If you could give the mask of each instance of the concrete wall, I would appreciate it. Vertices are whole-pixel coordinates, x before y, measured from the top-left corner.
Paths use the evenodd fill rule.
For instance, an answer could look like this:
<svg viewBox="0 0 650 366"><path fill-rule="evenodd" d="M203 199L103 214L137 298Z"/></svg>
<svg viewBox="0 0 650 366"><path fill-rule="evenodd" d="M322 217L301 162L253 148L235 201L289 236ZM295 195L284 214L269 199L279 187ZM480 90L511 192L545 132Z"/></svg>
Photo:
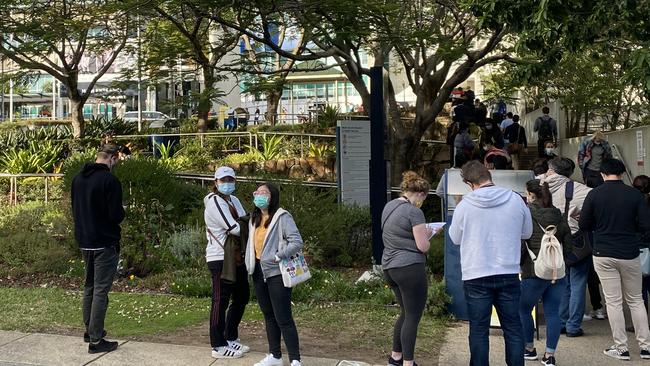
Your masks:
<svg viewBox="0 0 650 366"><path fill-rule="evenodd" d="M632 178L642 174L650 176L650 157L647 155L650 150L650 126L641 127L625 130L606 133L605 134L609 143L615 146L613 153L615 157L623 160ZM566 139L561 140L559 148L560 154L565 157L570 158L577 162L577 155L580 142L585 138L579 136L578 138ZM579 169L573 174L576 180L582 180ZM639 130L643 138L638 147L637 134ZM628 179L624 179L628 182Z"/></svg>

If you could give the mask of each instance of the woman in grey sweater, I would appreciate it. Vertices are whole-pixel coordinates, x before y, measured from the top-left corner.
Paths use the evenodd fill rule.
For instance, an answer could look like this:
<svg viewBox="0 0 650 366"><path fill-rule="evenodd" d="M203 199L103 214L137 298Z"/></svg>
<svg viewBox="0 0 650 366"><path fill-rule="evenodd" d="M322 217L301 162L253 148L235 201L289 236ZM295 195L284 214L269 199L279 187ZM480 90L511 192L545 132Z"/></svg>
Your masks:
<svg viewBox="0 0 650 366"><path fill-rule="evenodd" d="M245 260L247 269L253 278L255 292L261 310L264 316L269 350L269 354L254 366L282 366L281 347L281 338L284 338L285 343L292 366L300 366L299 339L291 308L291 295L292 289L284 286L279 266L279 262L296 254L303 246L303 241L294 221L291 215L279 205L280 200L279 191L275 186L269 183L262 183L253 194L255 208L251 216L249 227L249 238L246 251Z"/></svg>

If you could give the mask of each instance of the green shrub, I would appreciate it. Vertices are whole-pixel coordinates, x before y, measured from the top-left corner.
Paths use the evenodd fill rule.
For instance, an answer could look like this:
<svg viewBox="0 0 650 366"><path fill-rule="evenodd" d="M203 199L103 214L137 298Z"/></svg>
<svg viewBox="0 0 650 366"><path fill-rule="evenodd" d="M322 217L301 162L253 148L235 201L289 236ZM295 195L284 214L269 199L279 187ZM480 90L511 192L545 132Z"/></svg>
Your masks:
<svg viewBox="0 0 650 366"><path fill-rule="evenodd" d="M19 272L25 273L46 272L61 273L67 262L73 255L73 250L76 246L72 238L72 224L69 218L69 213L64 212L60 206L52 204L30 203L13 207L3 208L0 212L0 262L14 268Z"/></svg>
<svg viewBox="0 0 650 366"><path fill-rule="evenodd" d="M280 135L258 135L258 138L261 145L261 149L257 149L259 147L247 145L246 148L247 152L255 156L257 161L263 161L274 160L280 157L283 151L283 142L284 136Z"/></svg>
<svg viewBox="0 0 650 366"><path fill-rule="evenodd" d="M192 139L182 143L182 148L174 155L173 159L178 167L177 171L204 173L208 170L208 166L213 160L209 151L210 147L201 147L199 139Z"/></svg>
<svg viewBox="0 0 650 366"><path fill-rule="evenodd" d="M49 173L58 172L63 152L63 144L58 142L50 141L31 141L26 147L6 150L0 160L0 170L3 172L16 174L27 173Z"/></svg>
<svg viewBox="0 0 650 366"><path fill-rule="evenodd" d="M281 205L293 215L305 243L305 250L312 258L315 264L323 266L347 266L368 265L372 263L371 256L371 220L368 208L338 205L336 191L302 186L298 184L282 184L281 189Z"/></svg>
<svg viewBox="0 0 650 366"><path fill-rule="evenodd" d="M446 292L445 286L444 279L438 280L431 278L429 282L429 286L428 297L426 305L425 312L430 315L436 317L441 317L448 316L448 306L451 302L451 298Z"/></svg>
<svg viewBox="0 0 650 366"><path fill-rule="evenodd" d="M121 118L117 117L109 119L103 116L94 116L86 121L85 130L86 137L93 138L102 138L105 134L118 135L132 135L137 133L137 122L126 122Z"/></svg>
<svg viewBox="0 0 650 366"><path fill-rule="evenodd" d="M166 240L166 245L169 249L171 253L181 264L194 267L204 265L205 261L205 249L206 245L205 230L204 231L202 223L200 226L194 226L184 227L179 230L172 233Z"/></svg>
<svg viewBox="0 0 650 366"><path fill-rule="evenodd" d="M431 245L428 253L427 254L427 266L430 273L435 276L440 276L444 275L444 232L440 232L440 233L434 236L430 241Z"/></svg>

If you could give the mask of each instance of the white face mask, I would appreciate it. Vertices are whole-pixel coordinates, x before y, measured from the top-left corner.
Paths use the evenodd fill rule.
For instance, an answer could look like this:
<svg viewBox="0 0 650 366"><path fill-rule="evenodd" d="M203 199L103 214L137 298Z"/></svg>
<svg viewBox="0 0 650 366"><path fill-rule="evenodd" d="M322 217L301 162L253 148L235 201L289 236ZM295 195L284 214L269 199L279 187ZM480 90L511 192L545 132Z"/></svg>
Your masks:
<svg viewBox="0 0 650 366"><path fill-rule="evenodd" d="M555 153L555 149L553 148L546 148L545 151L547 155L553 155Z"/></svg>

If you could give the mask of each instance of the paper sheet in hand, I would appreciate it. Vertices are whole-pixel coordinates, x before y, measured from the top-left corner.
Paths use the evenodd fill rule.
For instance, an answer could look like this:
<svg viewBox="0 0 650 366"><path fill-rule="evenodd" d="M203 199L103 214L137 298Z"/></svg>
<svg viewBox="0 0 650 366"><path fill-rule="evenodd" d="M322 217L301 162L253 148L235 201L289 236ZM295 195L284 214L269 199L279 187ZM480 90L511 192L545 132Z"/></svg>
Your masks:
<svg viewBox="0 0 650 366"><path fill-rule="evenodd" d="M434 222L432 223L427 223L426 226L431 229L435 232L436 232L443 228L446 224L446 222Z"/></svg>

